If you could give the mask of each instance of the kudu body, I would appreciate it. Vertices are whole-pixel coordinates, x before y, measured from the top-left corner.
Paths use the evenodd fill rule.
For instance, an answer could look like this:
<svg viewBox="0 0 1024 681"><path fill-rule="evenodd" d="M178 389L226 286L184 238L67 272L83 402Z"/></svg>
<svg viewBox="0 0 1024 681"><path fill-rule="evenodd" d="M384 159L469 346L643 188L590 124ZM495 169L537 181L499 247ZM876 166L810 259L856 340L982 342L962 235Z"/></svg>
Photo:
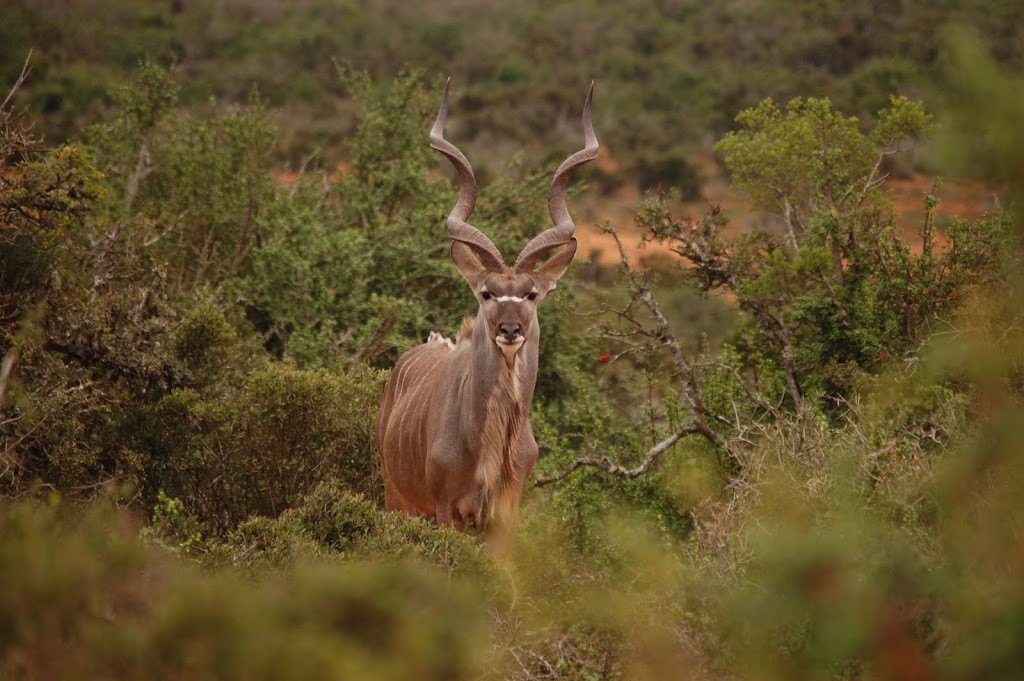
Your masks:
<svg viewBox="0 0 1024 681"><path fill-rule="evenodd" d="M477 189L471 165L461 151L442 137L448 106L448 86L430 136L431 146L449 158L460 177L457 203L447 219L452 259L480 304L476 317L467 319L454 343L433 332L427 342L406 352L395 365L383 398L376 428L388 508L434 517L439 524L465 529L470 522L487 534L489 544L501 551L517 521L520 495L539 452L529 420L539 360L539 331L537 307L567 269L576 251L573 223L566 207L565 190L574 169L597 156L598 143L591 124L592 85L583 110L585 147L565 160L554 174L548 201L554 226L537 236L524 248L512 266L506 266L499 251L488 238L467 222L474 207ZM537 261L555 252L540 266Z"/></svg>

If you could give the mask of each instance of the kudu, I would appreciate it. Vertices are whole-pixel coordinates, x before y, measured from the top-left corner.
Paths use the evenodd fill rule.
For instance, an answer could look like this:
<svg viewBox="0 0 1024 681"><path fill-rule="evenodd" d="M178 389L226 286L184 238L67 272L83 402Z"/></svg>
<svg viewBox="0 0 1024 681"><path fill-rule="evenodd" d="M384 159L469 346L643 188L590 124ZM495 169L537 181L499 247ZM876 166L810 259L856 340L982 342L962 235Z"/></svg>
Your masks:
<svg viewBox="0 0 1024 681"><path fill-rule="evenodd" d="M385 390L376 428L385 488L385 508L433 517L439 524L464 529L471 523L485 533L490 549L503 553L517 521L522 490L538 455L538 447L528 418L536 383L539 349L538 306L570 265L577 248L573 223L566 205L565 192L574 169L597 156L598 144L591 121L592 83L583 110L584 148L568 157L555 172L547 201L554 226L532 239L509 268L490 239L467 222L475 206L477 190L473 169L464 154L442 136L448 109L448 84L430 134L431 147L448 157L460 178L457 202L447 219L451 258L479 302L477 317L465 319L455 343L433 332L426 343L409 350L397 361ZM537 262L561 247L541 265Z"/></svg>

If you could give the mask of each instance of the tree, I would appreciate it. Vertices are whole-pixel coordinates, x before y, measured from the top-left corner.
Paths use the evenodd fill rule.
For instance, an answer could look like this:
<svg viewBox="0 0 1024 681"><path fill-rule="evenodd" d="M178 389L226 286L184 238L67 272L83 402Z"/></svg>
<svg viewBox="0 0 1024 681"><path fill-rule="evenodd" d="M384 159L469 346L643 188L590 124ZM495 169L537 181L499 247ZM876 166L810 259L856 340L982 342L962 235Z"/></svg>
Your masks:
<svg viewBox="0 0 1024 681"><path fill-rule="evenodd" d="M627 479L647 473L675 443L701 437L717 450L720 467L733 476L743 469L739 453L765 424L788 414L819 414L836 419L865 377L905 353L911 356L940 320L952 314L973 288L1000 281L1011 266L1009 216L1000 212L972 221L956 219L944 230L944 246L937 243L934 213L938 185L924 198L925 216L917 231L920 253L902 234L885 186L887 160L926 137L933 121L920 104L895 96L870 133L861 132L858 119L837 113L827 100L794 98L783 112L769 99L737 116L742 129L728 134L717 146L735 182L756 204L781 218L782 230L760 229L734 238L723 234L729 219L714 206L701 220L672 214L664 195L652 195L638 210L636 222L648 239L663 242L682 260L681 278L702 293L731 296L742 313L738 327L718 355L688 356L674 336L655 293L650 274L632 270L623 250L621 263L630 297L625 305L607 305L609 320L599 327L600 334L621 348L612 361L631 357L666 380L659 420L645 415L655 426L658 441L643 454L606 451L577 457L543 483L559 480L580 467L594 467Z"/></svg>

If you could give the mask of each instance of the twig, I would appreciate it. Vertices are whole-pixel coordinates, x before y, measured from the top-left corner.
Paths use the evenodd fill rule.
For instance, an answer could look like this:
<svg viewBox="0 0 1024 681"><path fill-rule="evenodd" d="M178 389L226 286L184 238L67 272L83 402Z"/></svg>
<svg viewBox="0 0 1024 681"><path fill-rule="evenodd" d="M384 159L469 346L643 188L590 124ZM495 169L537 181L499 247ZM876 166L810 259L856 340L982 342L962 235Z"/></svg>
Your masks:
<svg viewBox="0 0 1024 681"><path fill-rule="evenodd" d="M678 431L654 445L645 454L641 463L633 468L627 468L615 463L606 454L597 459L586 457L580 457L573 461L566 469L555 475L539 479L534 483L536 487L542 487L563 479L581 467L594 467L616 476L628 479L636 478L648 471L660 455L685 436L703 432L695 427L688 427Z"/></svg>
<svg viewBox="0 0 1024 681"><path fill-rule="evenodd" d="M396 320L393 314L387 314L377 332L367 345L354 356L347 361L343 370L347 371L361 362L367 359L372 359L378 355L383 344L394 325Z"/></svg>
<svg viewBox="0 0 1024 681"><path fill-rule="evenodd" d="M0 367L0 410L4 405L9 383L10 377L19 359L19 353L16 347L6 354Z"/></svg>
<svg viewBox="0 0 1024 681"><path fill-rule="evenodd" d="M125 194L125 200L124 215L130 214L135 202L142 180L153 172L152 162L149 153L149 146L152 134L151 128L144 135L140 145L134 170L132 174L128 179Z"/></svg>
<svg viewBox="0 0 1024 681"><path fill-rule="evenodd" d="M647 309L656 323L656 328L650 337L654 338L669 350L676 367L682 393L692 412L692 428L713 443L728 451L727 443L712 429L707 425L708 411L703 401L701 391L694 378L693 371L683 353L678 341L672 332L671 326L653 295L649 285L630 268L627 255L620 238L614 228L610 226L604 229L613 236L619 249L622 266L629 280L631 299L640 301Z"/></svg>
<svg viewBox="0 0 1024 681"><path fill-rule="evenodd" d="M0 111L3 111L15 94L20 88L31 71L30 62L33 51L30 49L26 57L20 76L15 83L0 106Z"/></svg>

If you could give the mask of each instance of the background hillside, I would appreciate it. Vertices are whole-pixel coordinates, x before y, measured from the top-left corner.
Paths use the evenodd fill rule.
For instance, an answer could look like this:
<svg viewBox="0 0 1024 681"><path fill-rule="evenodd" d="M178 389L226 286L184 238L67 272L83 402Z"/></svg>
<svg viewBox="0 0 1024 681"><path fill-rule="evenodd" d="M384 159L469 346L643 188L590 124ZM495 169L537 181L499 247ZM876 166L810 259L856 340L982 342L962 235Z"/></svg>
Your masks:
<svg viewBox="0 0 1024 681"><path fill-rule="evenodd" d="M698 179L692 156L729 130L737 113L768 96L783 101L797 95L827 96L842 110L870 121L894 93L932 99L944 54L944 31L951 22L974 26L996 60L1010 67L1024 67L1024 8L1014 0L942 0L930 3L823 0L795 5L784 0L702 2L698 0L634 0L612 4L594 1L497 3L479 0L429 2L312 0L231 0L223 2L100 0L9 0L0 11L0 76L12 83L29 48L35 48L34 76L22 91L50 143L61 142L111 112L110 83L124 81L145 55L163 64L179 63L182 74L181 107L204 107L212 97L222 104L243 104L256 87L282 132L273 149L282 163L295 167L316 151L324 164L346 159L354 123L353 101L338 77L338 64L387 79L406 66L423 70L433 85L453 77L453 133L480 167L495 171L515 152L525 152L530 165L555 158L575 129L577 108L591 79L599 81L597 123L607 152L620 161L620 176L647 188L662 184L693 195Z"/></svg>

